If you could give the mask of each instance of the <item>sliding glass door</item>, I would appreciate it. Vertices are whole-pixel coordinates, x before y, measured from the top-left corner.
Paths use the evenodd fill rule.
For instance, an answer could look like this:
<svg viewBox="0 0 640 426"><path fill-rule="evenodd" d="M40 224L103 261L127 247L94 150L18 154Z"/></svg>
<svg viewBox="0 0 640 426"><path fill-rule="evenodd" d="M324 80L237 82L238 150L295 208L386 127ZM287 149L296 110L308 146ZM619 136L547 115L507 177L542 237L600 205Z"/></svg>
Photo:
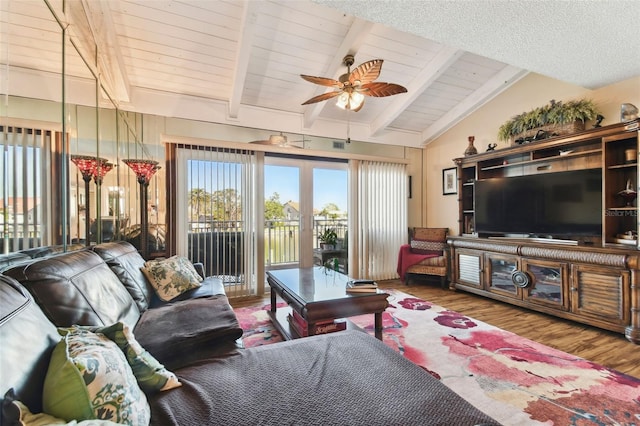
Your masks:
<svg viewBox="0 0 640 426"><path fill-rule="evenodd" d="M273 269L319 265L331 261L332 266L335 262L343 271L347 270L347 252L346 247L347 229L348 171L346 162L333 162L267 155L265 159L264 174L265 226L265 263L267 269ZM332 247L322 249L319 238L327 229L335 231L337 238Z"/></svg>

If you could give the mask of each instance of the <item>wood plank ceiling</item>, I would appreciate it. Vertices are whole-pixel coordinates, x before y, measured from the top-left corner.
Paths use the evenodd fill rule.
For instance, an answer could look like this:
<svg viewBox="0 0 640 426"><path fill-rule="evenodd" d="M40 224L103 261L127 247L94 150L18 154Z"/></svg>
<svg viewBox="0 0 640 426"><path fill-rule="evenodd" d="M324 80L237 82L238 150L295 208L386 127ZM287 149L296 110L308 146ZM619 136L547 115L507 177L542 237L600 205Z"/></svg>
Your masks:
<svg viewBox="0 0 640 426"><path fill-rule="evenodd" d="M265 129L269 132L283 132L345 139L348 121L352 139L417 147L427 144L526 74L526 70L379 24L361 19L310 1L164 0L120 0L98 1L68 0L69 11L59 17L68 21L77 41L90 57L97 50L96 63L104 85L120 107L126 110ZM12 70L44 70L55 74L56 55L60 54L55 27L43 0L10 0L2 2L2 26L12 42L2 41L2 50ZM346 54L355 54L355 65L373 59L385 59L379 80L404 85L409 92L385 98L367 98L361 111L348 113L336 107L334 101L302 106L302 102L326 90L299 78L301 74L337 78L347 70L342 61ZM87 78L86 71L72 62L69 71L80 79ZM62 0L49 1L54 10L61 10Z"/></svg>

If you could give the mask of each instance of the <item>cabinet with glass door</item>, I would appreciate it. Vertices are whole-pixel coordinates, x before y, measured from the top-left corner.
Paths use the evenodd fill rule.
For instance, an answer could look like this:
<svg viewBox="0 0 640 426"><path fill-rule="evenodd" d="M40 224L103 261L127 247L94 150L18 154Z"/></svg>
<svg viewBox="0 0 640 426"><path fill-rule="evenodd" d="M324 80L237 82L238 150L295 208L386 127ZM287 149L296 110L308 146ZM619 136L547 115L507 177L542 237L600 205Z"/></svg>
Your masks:
<svg viewBox="0 0 640 426"><path fill-rule="evenodd" d="M562 262L526 259L522 259L522 271L529 277L529 283L523 289L523 300L540 305L552 307L556 309L565 310L569 310L568 273L568 265Z"/></svg>
<svg viewBox="0 0 640 426"><path fill-rule="evenodd" d="M494 254L485 254L486 289L490 292L513 298L521 298L521 291L514 283L512 279L513 273L519 269L519 261L517 257Z"/></svg>

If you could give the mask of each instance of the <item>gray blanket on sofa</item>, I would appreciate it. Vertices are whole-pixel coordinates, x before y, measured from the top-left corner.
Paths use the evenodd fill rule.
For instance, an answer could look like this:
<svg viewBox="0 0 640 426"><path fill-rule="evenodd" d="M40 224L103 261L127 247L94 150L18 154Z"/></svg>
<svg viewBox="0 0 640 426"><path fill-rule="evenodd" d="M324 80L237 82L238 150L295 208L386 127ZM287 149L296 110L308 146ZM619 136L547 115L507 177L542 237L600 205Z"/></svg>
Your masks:
<svg viewBox="0 0 640 426"><path fill-rule="evenodd" d="M456 425L497 424L418 366L400 356L381 342L363 332L345 331L328 335L318 336L243 350L234 355L193 365L176 371L184 386L151 397L152 424L159 425L365 425Z"/></svg>

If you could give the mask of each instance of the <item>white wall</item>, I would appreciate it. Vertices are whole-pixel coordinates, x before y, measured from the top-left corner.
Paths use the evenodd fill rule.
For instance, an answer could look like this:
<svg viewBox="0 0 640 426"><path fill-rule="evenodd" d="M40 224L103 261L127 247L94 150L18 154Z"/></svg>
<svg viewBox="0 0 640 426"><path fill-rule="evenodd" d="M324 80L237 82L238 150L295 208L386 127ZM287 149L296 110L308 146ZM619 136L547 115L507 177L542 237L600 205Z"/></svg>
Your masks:
<svg viewBox="0 0 640 426"><path fill-rule="evenodd" d="M453 159L462 156L468 144L468 136L475 136L475 145L479 152L484 152L489 143L498 143L497 149L508 147L508 143L498 141L497 137L498 129L505 121L518 114L547 104L550 100L563 101L585 98L593 100L604 117L603 126L620 122L620 104L631 103L640 108L640 76L596 90L589 90L540 75L532 72L510 88L425 147L423 158L425 182L424 204L423 208L426 213L425 225L432 227L448 227L451 235L458 235L458 214L457 195L442 195L442 170L455 166ZM587 123L587 129L592 127L592 123Z"/></svg>

